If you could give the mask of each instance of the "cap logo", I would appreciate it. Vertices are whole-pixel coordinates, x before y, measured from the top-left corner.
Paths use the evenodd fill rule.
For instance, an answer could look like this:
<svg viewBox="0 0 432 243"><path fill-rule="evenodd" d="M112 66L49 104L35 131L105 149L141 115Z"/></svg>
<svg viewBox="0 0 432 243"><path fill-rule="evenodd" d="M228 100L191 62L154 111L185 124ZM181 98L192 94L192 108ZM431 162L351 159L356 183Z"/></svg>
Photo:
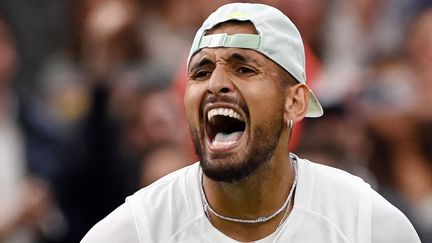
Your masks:
<svg viewBox="0 0 432 243"><path fill-rule="evenodd" d="M240 19L249 17L249 14L244 12L231 12L227 14L226 17L227 19L231 19L238 18Z"/></svg>

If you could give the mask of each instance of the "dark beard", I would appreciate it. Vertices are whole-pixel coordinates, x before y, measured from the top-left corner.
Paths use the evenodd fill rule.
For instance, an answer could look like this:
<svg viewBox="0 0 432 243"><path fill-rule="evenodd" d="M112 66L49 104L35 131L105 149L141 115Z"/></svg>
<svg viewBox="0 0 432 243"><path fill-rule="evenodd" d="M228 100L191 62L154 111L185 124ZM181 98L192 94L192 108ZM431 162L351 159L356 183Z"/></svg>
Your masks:
<svg viewBox="0 0 432 243"><path fill-rule="evenodd" d="M200 165L202 168L205 175L214 181L227 182L232 182L240 180L247 177L257 170L270 160L276 148L281 135L281 133L283 122L279 122L278 124L274 124L263 127L257 128L254 133L255 137L251 144L249 151L242 151L242 153L234 155L233 157L240 157L243 161L235 163L219 162L218 159L228 159L226 158L210 158L211 161L207 160L208 156L202 148L198 134L196 131L191 129L191 133L196 153L200 160Z"/></svg>

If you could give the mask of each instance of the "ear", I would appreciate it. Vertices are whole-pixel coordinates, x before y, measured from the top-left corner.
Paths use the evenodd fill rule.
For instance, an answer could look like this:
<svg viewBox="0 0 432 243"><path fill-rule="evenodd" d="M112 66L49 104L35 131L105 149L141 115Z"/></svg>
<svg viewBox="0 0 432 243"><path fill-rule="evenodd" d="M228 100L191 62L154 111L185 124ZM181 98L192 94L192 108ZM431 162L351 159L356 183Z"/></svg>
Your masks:
<svg viewBox="0 0 432 243"><path fill-rule="evenodd" d="M310 90L306 85L302 83L297 84L289 87L287 87L285 95L285 103L284 120L292 120L296 123L303 119L307 113L309 101L309 94Z"/></svg>

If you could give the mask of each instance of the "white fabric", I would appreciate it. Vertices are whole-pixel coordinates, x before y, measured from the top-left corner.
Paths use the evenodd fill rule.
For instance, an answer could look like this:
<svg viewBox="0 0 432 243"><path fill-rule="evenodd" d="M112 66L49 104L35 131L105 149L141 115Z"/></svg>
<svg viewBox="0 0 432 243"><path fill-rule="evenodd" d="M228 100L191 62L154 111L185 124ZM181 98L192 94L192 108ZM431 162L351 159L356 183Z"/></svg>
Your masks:
<svg viewBox="0 0 432 243"><path fill-rule="evenodd" d="M288 218L280 228L269 236L256 242L265 243L269 242L336 243L421 243L412 225L404 215L374 191L363 180L340 170L310 162L306 160L298 159L298 182L293 209ZM132 196L128 197L125 203L91 229L80 243L105 243L192 242L224 243L236 242L213 227L204 214L199 189L199 164L197 163L173 173L142 189Z"/></svg>
<svg viewBox="0 0 432 243"><path fill-rule="evenodd" d="M10 108L7 114L3 114L4 116L2 120L0 116L0 229L8 227L8 224L14 219L21 209L23 202L21 197L22 189L25 179L25 170L24 141L21 132L14 119L13 113ZM27 243L32 242L33 237L31 230L27 227L21 227L6 237L0 240L3 243ZM4 102L4 100L0 100L0 102Z"/></svg>

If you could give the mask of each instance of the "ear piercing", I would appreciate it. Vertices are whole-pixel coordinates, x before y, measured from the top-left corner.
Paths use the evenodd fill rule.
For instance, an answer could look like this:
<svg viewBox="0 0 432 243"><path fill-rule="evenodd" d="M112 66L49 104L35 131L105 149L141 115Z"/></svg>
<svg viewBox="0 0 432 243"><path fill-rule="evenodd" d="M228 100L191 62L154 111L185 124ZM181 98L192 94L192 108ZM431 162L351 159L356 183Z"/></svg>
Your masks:
<svg viewBox="0 0 432 243"><path fill-rule="evenodd" d="M292 129L294 121L293 123L293 120L289 119L291 120L287 120L287 127L290 129Z"/></svg>

